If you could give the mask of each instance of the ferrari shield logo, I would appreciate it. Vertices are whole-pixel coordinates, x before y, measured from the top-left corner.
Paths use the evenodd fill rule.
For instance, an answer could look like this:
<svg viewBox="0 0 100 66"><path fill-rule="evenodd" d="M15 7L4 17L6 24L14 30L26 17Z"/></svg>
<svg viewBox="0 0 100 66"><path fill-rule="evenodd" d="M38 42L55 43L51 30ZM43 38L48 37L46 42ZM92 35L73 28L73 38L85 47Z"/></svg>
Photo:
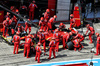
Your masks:
<svg viewBox="0 0 100 66"><path fill-rule="evenodd" d="M28 41L30 39L27 39L27 43Z"/></svg>
<svg viewBox="0 0 100 66"><path fill-rule="evenodd" d="M37 50L38 52L38 48L37 46Z"/></svg>
<svg viewBox="0 0 100 66"><path fill-rule="evenodd" d="M44 34L41 35L44 36Z"/></svg>
<svg viewBox="0 0 100 66"><path fill-rule="evenodd" d="M17 37L15 37L15 40L17 40Z"/></svg>
<svg viewBox="0 0 100 66"><path fill-rule="evenodd" d="M55 35L58 37L58 34Z"/></svg>
<svg viewBox="0 0 100 66"><path fill-rule="evenodd" d="M76 44L78 44L78 42L79 41L75 40Z"/></svg>
<svg viewBox="0 0 100 66"><path fill-rule="evenodd" d="M55 46L55 41L54 44Z"/></svg>

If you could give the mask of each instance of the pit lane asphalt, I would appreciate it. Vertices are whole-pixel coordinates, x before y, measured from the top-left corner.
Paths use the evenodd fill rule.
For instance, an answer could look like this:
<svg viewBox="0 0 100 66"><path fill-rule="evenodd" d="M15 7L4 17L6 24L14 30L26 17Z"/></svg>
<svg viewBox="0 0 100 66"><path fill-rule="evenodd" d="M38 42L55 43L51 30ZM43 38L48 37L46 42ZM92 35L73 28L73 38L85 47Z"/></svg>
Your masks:
<svg viewBox="0 0 100 66"><path fill-rule="evenodd" d="M27 58L23 56L23 50L21 50L20 49L19 54L15 54L14 56L13 51L13 46L9 46L8 44L3 41L4 42L0 42L0 66L17 66L24 65L33 64L37 64L37 62L35 60L35 55L31 56L31 58L28 58L27 60ZM45 56L42 55L41 58L40 57L42 63L52 62L65 61L73 60L86 59L90 59L92 55L90 52L91 48L95 45L91 44L89 44L89 40L87 40L88 38L87 36L84 41L85 42L82 42L84 46L84 47L80 52L76 51L76 52L73 50L67 50L69 49L65 50L64 50L60 48L60 51L57 53L56 51L56 57L58 58L53 59L53 55L52 54L52 59L50 60L46 59L49 57L49 52L46 52L47 55ZM94 25L95 31L100 33L100 23L95 23ZM33 27L32 28L32 32L30 33L35 33L35 32L37 29ZM98 56L93 55L94 58L100 58L100 55ZM83 28L83 32L85 33L86 32L86 28ZM66 27L69 27L69 24L66 24ZM81 31L81 29L78 29L78 31ZM96 48L93 49L96 51ZM58 25L59 24L55 25L58 26Z"/></svg>

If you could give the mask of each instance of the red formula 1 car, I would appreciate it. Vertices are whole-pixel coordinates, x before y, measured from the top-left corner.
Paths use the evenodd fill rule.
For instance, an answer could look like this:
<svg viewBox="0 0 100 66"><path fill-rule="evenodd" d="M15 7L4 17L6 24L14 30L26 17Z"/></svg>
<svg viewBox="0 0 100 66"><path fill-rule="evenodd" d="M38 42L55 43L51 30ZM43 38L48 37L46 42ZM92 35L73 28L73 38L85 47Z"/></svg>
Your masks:
<svg viewBox="0 0 100 66"><path fill-rule="evenodd" d="M65 35L67 33L72 32L73 34L68 40L66 44L69 46L67 47L69 50L74 49L74 46L73 39L74 41L73 36L75 36L76 29L74 28L75 29L71 28L67 28L69 29L63 29L62 31L58 31L59 34L60 32L61 36ZM54 30L51 31L53 32L47 32L47 35L45 37L46 42L46 46L48 46L50 41L51 41L53 36ZM39 41L39 37L38 39L39 36L38 35L39 31L37 31L37 41L35 42ZM60 45L64 44L62 42L62 37L60 39Z"/></svg>

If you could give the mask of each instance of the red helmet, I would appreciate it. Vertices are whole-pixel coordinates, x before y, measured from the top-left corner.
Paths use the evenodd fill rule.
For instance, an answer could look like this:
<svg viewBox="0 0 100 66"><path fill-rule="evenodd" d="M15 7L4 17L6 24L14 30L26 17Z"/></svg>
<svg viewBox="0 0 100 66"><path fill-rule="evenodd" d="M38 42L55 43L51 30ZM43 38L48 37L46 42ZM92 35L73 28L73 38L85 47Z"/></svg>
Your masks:
<svg viewBox="0 0 100 66"><path fill-rule="evenodd" d="M53 37L52 40L55 40L55 37Z"/></svg>
<svg viewBox="0 0 100 66"><path fill-rule="evenodd" d="M28 19L29 21L31 20L29 19Z"/></svg>
<svg viewBox="0 0 100 66"><path fill-rule="evenodd" d="M99 36L99 33L96 33L96 36Z"/></svg>
<svg viewBox="0 0 100 66"><path fill-rule="evenodd" d="M55 32L58 32L58 29L55 29Z"/></svg>
<svg viewBox="0 0 100 66"><path fill-rule="evenodd" d="M64 25L62 24L64 23L60 23L60 26Z"/></svg>
<svg viewBox="0 0 100 66"><path fill-rule="evenodd" d="M70 14L70 17L74 17L74 15L72 14Z"/></svg>
<svg viewBox="0 0 100 66"><path fill-rule="evenodd" d="M42 32L44 30L40 29L39 31Z"/></svg>
<svg viewBox="0 0 100 66"><path fill-rule="evenodd" d="M89 27L90 25L91 24L87 24L86 27Z"/></svg>
<svg viewBox="0 0 100 66"><path fill-rule="evenodd" d="M46 12L50 12L50 10L48 9L46 9Z"/></svg>
<svg viewBox="0 0 100 66"><path fill-rule="evenodd" d="M40 44L42 43L38 42L38 46L42 45Z"/></svg>
<svg viewBox="0 0 100 66"><path fill-rule="evenodd" d="M55 15L52 17L57 18L57 16Z"/></svg>
<svg viewBox="0 0 100 66"><path fill-rule="evenodd" d="M17 10L16 8L16 12L19 12L18 8Z"/></svg>
<svg viewBox="0 0 100 66"><path fill-rule="evenodd" d="M16 7L12 6L10 8L11 10L15 8Z"/></svg>
<svg viewBox="0 0 100 66"><path fill-rule="evenodd" d="M31 38L31 34L30 33L27 37L27 38Z"/></svg>
<svg viewBox="0 0 100 66"><path fill-rule="evenodd" d="M41 17L40 20L43 20L45 18Z"/></svg>
<svg viewBox="0 0 100 66"><path fill-rule="evenodd" d="M19 35L21 33L17 31L16 34Z"/></svg>
<svg viewBox="0 0 100 66"><path fill-rule="evenodd" d="M35 3L35 1L32 1L32 3Z"/></svg>
<svg viewBox="0 0 100 66"><path fill-rule="evenodd" d="M18 24L18 26L21 26L21 24Z"/></svg>
<svg viewBox="0 0 100 66"><path fill-rule="evenodd" d="M72 32L69 32L69 35L72 35Z"/></svg>

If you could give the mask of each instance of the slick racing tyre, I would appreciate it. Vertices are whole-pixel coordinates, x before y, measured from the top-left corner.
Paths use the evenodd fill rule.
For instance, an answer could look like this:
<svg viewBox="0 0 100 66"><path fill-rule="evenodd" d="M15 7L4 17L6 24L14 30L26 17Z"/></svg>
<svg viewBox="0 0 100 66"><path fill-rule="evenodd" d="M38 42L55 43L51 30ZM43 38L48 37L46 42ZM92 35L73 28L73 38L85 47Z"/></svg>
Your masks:
<svg viewBox="0 0 100 66"><path fill-rule="evenodd" d="M68 47L69 50L73 50L74 49L74 45L71 41L67 43Z"/></svg>

